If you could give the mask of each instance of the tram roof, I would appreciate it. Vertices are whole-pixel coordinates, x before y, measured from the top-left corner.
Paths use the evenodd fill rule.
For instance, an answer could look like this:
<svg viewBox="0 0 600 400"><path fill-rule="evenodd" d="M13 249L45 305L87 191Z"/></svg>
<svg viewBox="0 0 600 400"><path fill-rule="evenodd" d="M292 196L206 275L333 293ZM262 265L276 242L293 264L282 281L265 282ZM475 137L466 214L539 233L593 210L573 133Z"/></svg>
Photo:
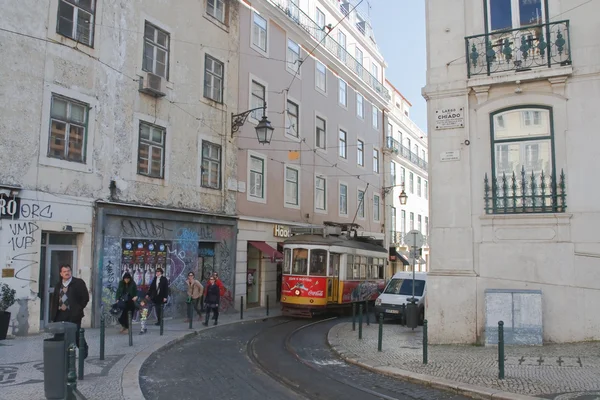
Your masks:
<svg viewBox="0 0 600 400"><path fill-rule="evenodd" d="M313 235L307 234L305 235L296 235L289 238L284 241L284 245L289 244L298 245L302 244L313 245L336 246L340 246L364 250L385 253L389 252L383 247L374 243L347 237L343 235L340 236L332 235L324 237L321 235Z"/></svg>

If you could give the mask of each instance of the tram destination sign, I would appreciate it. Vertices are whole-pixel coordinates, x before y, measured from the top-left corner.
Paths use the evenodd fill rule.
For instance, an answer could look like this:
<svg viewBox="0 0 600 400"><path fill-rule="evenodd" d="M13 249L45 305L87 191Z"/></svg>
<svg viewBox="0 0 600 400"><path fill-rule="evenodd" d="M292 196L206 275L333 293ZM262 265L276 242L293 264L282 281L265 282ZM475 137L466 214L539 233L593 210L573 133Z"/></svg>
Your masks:
<svg viewBox="0 0 600 400"><path fill-rule="evenodd" d="M435 111L435 125L437 130L447 129L462 128L464 127L464 107L458 108L450 108L440 109Z"/></svg>

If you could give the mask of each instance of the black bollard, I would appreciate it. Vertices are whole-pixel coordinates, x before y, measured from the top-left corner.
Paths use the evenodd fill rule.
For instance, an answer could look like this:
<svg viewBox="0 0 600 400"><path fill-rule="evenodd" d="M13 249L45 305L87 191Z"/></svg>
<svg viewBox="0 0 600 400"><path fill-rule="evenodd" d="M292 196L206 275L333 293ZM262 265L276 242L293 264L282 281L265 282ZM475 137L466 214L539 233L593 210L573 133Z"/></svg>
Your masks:
<svg viewBox="0 0 600 400"><path fill-rule="evenodd" d="M68 371L67 376L67 399L75 399L75 391L77 388L77 379L75 363L76 363L75 359L76 347L73 343L68 349L67 364Z"/></svg>
<svg viewBox="0 0 600 400"><path fill-rule="evenodd" d="M132 319L132 313L130 310L128 313L128 329L129 345L130 347L133 346L133 338Z"/></svg>
<svg viewBox="0 0 600 400"><path fill-rule="evenodd" d="M400 323L402 326L406 326L406 305L404 304L402 304L401 309L401 319Z"/></svg>
<svg viewBox="0 0 600 400"><path fill-rule="evenodd" d="M362 323L363 309L363 305L362 302L359 306L359 339L362 339Z"/></svg>
<svg viewBox="0 0 600 400"><path fill-rule="evenodd" d="M378 351L381 352L382 350L382 345L383 325L384 315L385 314L381 313L379 315L379 323L378 342Z"/></svg>
<svg viewBox="0 0 600 400"><path fill-rule="evenodd" d="M162 303L161 305L160 303L161 310L160 327L160 336L163 336L164 328L164 303Z"/></svg>
<svg viewBox="0 0 600 400"><path fill-rule="evenodd" d="M188 327L189 329L193 329L193 312L192 299L190 299L190 301L188 304L188 315L189 323Z"/></svg>
<svg viewBox="0 0 600 400"><path fill-rule="evenodd" d="M365 306L366 322L367 326L371 326L370 325L369 308L368 301L369 300L365 301Z"/></svg>
<svg viewBox="0 0 600 400"><path fill-rule="evenodd" d="M428 362L428 340L427 336L428 334L427 329L428 325L427 324L427 320L424 320L423 323L423 364L427 364Z"/></svg>
<svg viewBox="0 0 600 400"><path fill-rule="evenodd" d="M352 331L355 331L356 329L356 323L355 319L356 315L356 303L353 303L352 306Z"/></svg>
<svg viewBox="0 0 600 400"><path fill-rule="evenodd" d="M498 324L498 355L499 375L499 379L504 379L504 343L504 336L503 325L504 325L503 321L499 321Z"/></svg>
<svg viewBox="0 0 600 400"><path fill-rule="evenodd" d="M105 317L103 313L102 313L101 317L100 326L100 360L104 360L105 358Z"/></svg>
<svg viewBox="0 0 600 400"><path fill-rule="evenodd" d="M84 361L87 357L87 344L85 338L85 330L82 328L80 328L80 343L78 359L78 379L83 381L84 377Z"/></svg>
<svg viewBox="0 0 600 400"><path fill-rule="evenodd" d="M266 315L269 316L269 296L267 293L266 298Z"/></svg>
<svg viewBox="0 0 600 400"><path fill-rule="evenodd" d="M243 319L244 300L243 296L241 296L240 299L240 319Z"/></svg>

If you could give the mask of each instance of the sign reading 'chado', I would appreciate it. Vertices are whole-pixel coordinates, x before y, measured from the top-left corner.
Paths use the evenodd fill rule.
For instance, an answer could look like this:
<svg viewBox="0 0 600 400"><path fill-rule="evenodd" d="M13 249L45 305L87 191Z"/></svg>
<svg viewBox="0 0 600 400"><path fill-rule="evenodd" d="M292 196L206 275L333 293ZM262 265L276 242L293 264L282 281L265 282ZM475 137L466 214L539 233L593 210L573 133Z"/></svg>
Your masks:
<svg viewBox="0 0 600 400"><path fill-rule="evenodd" d="M440 130L443 129L464 128L464 111L463 106L459 108L450 108L438 110L435 111L435 121L436 129Z"/></svg>

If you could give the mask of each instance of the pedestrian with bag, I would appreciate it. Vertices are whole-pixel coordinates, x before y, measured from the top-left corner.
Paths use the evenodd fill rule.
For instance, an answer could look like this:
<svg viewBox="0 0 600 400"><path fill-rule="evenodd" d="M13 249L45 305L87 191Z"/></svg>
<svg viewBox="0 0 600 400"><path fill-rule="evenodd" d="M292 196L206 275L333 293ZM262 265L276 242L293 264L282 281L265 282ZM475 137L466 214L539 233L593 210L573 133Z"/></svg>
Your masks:
<svg viewBox="0 0 600 400"><path fill-rule="evenodd" d="M188 279L186 280L187 288L188 302L190 302L198 315L198 319L200 322L202 315L201 304L204 291L204 287L202 285L199 281L195 279L195 274L191 270L188 274ZM185 322L189 322L189 318L192 318L192 315L189 315Z"/></svg>
<svg viewBox="0 0 600 400"><path fill-rule="evenodd" d="M120 333L128 333L128 328L130 330L128 316L129 312L133 313L135 310L135 303L138 299L137 292L137 286L129 272L126 272L119 284L116 294L116 298L118 306L122 311L121 315L118 320L122 327Z"/></svg>
<svg viewBox="0 0 600 400"><path fill-rule="evenodd" d="M214 325L217 325L218 321L219 312L220 292L219 287L216 283L214 277L211 277L205 290L206 293L204 302L205 306L205 321L203 324L204 326L208 326L211 311L213 311L214 317Z"/></svg>
<svg viewBox="0 0 600 400"><path fill-rule="evenodd" d="M167 278L163 276L163 269L161 267L156 268L155 276L150 285L146 298L152 301L155 307L157 319L156 326L160 325L161 319L163 318L162 311L162 305L166 303L168 298L168 292L169 290Z"/></svg>
<svg viewBox="0 0 600 400"><path fill-rule="evenodd" d="M89 301L89 295L87 287L83 280L72 276L72 267L68 264L60 265L59 272L61 279L54 287L54 292L52 296L50 315L53 322L70 322L77 325L76 338L77 347L79 348L79 340L81 324L84 314L84 310Z"/></svg>

